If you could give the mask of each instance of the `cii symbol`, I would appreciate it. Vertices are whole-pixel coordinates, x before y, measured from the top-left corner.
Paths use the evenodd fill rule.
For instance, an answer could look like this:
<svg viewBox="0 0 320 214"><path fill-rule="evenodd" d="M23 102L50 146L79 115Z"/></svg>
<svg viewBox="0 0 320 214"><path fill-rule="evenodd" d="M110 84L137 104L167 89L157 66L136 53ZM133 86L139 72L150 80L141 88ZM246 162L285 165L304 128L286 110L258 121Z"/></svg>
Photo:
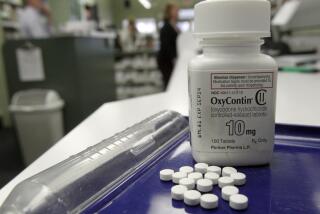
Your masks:
<svg viewBox="0 0 320 214"><path fill-rule="evenodd" d="M264 105L266 105L266 96L267 90L263 89L262 89L258 91L257 92L255 98L256 103L261 106Z"/></svg>

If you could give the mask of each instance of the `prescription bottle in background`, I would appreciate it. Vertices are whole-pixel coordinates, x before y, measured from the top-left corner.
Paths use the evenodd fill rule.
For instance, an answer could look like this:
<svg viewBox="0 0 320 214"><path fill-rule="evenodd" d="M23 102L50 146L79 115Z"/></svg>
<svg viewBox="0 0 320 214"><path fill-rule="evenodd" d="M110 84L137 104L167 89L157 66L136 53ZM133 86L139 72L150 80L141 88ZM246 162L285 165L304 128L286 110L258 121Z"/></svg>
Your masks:
<svg viewBox="0 0 320 214"><path fill-rule="evenodd" d="M277 84L277 65L271 57L260 53L260 47L263 43L262 37L270 37L270 13L271 9L270 2L266 0L207 0L199 3L195 6L194 34L203 50L203 54L196 57L189 62L189 85L191 141L193 158L198 162L203 162L222 166L227 165L239 166L244 165L260 165L269 163L272 157L274 141L276 88Z"/></svg>

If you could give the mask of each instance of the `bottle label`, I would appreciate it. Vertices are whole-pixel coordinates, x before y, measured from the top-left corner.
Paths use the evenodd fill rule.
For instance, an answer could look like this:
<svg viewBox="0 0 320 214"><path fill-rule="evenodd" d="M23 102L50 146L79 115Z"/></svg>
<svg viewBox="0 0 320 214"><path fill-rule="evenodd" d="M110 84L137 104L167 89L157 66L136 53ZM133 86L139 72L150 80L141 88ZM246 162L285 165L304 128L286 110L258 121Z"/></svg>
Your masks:
<svg viewBox="0 0 320 214"><path fill-rule="evenodd" d="M222 152L226 153L239 152L266 151L273 150L275 117L276 77L276 72L265 70L239 71L189 72L190 109L190 117L191 139L193 150L201 152Z"/></svg>

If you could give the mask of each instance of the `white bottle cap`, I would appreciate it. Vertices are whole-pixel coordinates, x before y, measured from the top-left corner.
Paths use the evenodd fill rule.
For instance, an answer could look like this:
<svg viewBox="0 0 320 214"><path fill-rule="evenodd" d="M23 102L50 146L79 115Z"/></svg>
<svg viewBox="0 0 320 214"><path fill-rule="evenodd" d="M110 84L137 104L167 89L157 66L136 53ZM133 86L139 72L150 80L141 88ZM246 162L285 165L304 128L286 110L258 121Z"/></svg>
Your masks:
<svg viewBox="0 0 320 214"><path fill-rule="evenodd" d="M271 5L269 1L265 0L206 0L195 5L195 12L194 35L200 38L215 37L253 36L260 37L269 37L270 33Z"/></svg>

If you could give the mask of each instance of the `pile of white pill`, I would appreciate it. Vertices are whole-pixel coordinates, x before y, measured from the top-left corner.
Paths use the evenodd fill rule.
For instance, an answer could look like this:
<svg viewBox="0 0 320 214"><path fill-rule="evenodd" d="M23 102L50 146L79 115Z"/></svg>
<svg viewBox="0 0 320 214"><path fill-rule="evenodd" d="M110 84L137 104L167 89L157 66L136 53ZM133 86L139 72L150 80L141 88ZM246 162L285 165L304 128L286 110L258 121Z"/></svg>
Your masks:
<svg viewBox="0 0 320 214"><path fill-rule="evenodd" d="M236 210L243 210L248 208L248 198L244 195L239 193L239 188L236 186L243 186L246 182L246 174L239 172L234 167L226 167L222 168L217 166L210 166L205 163L198 163L193 166L195 167L187 166L180 167L178 173L171 169L165 169L160 171L160 179L163 181L171 181L175 184L171 189L171 193L172 199L184 201L184 203L190 206L195 206L199 205L205 209L214 209L218 207L218 197L211 192L216 184L221 188L221 196L223 200L228 201L230 207Z"/></svg>

